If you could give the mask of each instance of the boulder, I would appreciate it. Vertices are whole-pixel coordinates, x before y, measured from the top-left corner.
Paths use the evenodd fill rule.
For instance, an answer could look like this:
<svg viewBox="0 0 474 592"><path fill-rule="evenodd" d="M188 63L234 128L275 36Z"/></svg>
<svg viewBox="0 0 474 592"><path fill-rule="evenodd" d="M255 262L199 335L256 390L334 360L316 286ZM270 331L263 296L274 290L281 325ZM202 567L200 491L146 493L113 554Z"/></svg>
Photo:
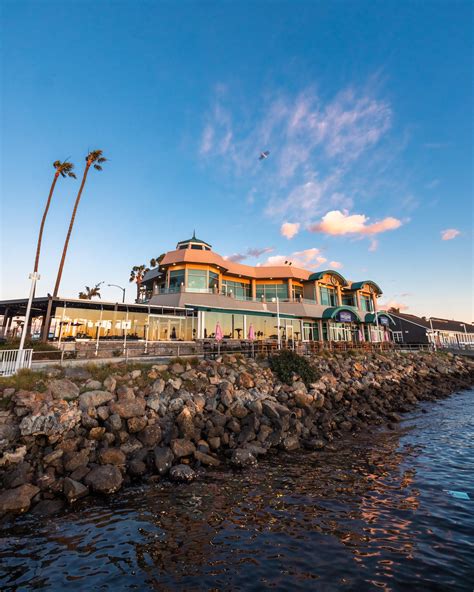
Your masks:
<svg viewBox="0 0 474 592"><path fill-rule="evenodd" d="M282 448L287 451L291 451L295 450L299 448L299 440L297 436L293 435L294 436L288 436L284 438L282 444Z"/></svg>
<svg viewBox="0 0 474 592"><path fill-rule="evenodd" d="M66 477L63 483L63 492L69 503L72 503L79 499L88 495L89 491L87 487L81 483L70 478Z"/></svg>
<svg viewBox="0 0 474 592"><path fill-rule="evenodd" d="M37 486L28 483L0 493L0 514L11 512L17 514L27 511L30 507L32 499L40 490Z"/></svg>
<svg viewBox="0 0 474 592"><path fill-rule="evenodd" d="M77 408L71 407L62 412L59 410L49 412L45 414L30 415L23 417L20 426L20 431L23 436L38 435L59 435L75 427L81 421L81 413Z"/></svg>
<svg viewBox="0 0 474 592"><path fill-rule="evenodd" d="M195 429L192 415L188 407L184 407L180 414L177 416L176 421L180 429L180 432L184 439L189 439L194 437Z"/></svg>
<svg viewBox="0 0 474 592"><path fill-rule="evenodd" d="M106 465L110 465L121 466L125 465L126 460L126 456L123 451L117 448L108 448L100 451L99 457L101 464Z"/></svg>
<svg viewBox="0 0 474 592"><path fill-rule="evenodd" d="M123 481L122 473L116 466L110 465L101 465L93 468L85 477L85 483L92 488L94 492L106 494L110 494L117 491L121 488Z"/></svg>
<svg viewBox="0 0 474 592"><path fill-rule="evenodd" d="M74 400L79 396L80 390L78 386L70 380L66 379L61 379L57 380L54 380L49 383L49 390L53 398L55 399Z"/></svg>
<svg viewBox="0 0 474 592"><path fill-rule="evenodd" d="M79 467L87 464L89 460L89 450L83 449L78 452L70 452L65 455L64 467L67 472L73 472Z"/></svg>
<svg viewBox="0 0 474 592"><path fill-rule="evenodd" d="M136 433L142 431L146 426L148 421L146 417L142 416L140 417L133 417L127 420L127 424L128 430L131 433Z"/></svg>
<svg viewBox="0 0 474 592"><path fill-rule="evenodd" d="M171 373L176 374L181 374L185 372L185 369L182 364L178 363L174 363L170 366L169 370Z"/></svg>
<svg viewBox="0 0 474 592"><path fill-rule="evenodd" d="M114 395L108 391L95 390L82 393L79 397L79 404L80 408L85 409L92 407L98 407L107 403L113 399Z"/></svg>
<svg viewBox="0 0 474 592"><path fill-rule="evenodd" d="M145 414L146 403L144 399L138 398L134 400L128 400L112 402L110 406L112 413L116 414L120 417L124 419L129 419L133 417L141 416Z"/></svg>
<svg viewBox="0 0 474 592"><path fill-rule="evenodd" d="M244 468L253 466L257 464L257 461L255 457L249 450L238 448L233 451L232 456L230 461L232 465L237 468Z"/></svg>
<svg viewBox="0 0 474 592"><path fill-rule="evenodd" d="M106 390L110 392L114 392L116 387L116 380L113 376L109 376L104 380L103 384Z"/></svg>
<svg viewBox="0 0 474 592"><path fill-rule="evenodd" d="M193 442L182 438L180 439L175 439L171 441L171 449L173 453L176 458L180 458L192 455L195 452L196 448Z"/></svg>
<svg viewBox="0 0 474 592"><path fill-rule="evenodd" d="M196 477L196 473L188 465L180 464L171 468L169 475L171 480L178 482L192 482Z"/></svg>
<svg viewBox="0 0 474 592"><path fill-rule="evenodd" d="M45 499L37 503L32 510L32 514L39 516L51 516L61 511L64 507L64 501L60 499Z"/></svg>
<svg viewBox="0 0 474 592"><path fill-rule="evenodd" d="M80 380L84 381L92 378L91 373L85 368L77 366L70 367L66 367L64 370L64 377L74 380Z"/></svg>
<svg viewBox="0 0 474 592"><path fill-rule="evenodd" d="M155 466L159 474L163 475L167 473L171 467L174 459L174 456L170 448L166 447L156 447L154 450L154 460Z"/></svg>
<svg viewBox="0 0 474 592"><path fill-rule="evenodd" d="M162 437L162 432L160 426L157 424L146 426L142 431L141 431L136 434L141 443L146 447L150 447L155 446L161 441Z"/></svg>
<svg viewBox="0 0 474 592"><path fill-rule="evenodd" d="M92 427L94 428L90 429L89 435L89 439L96 440L98 441L103 439L105 432L106 431L104 427Z"/></svg>
<svg viewBox="0 0 474 592"><path fill-rule="evenodd" d="M218 466L220 465L220 461L216 458L210 455L205 453L198 450L197 449L194 453L194 455L195 459L205 466Z"/></svg>

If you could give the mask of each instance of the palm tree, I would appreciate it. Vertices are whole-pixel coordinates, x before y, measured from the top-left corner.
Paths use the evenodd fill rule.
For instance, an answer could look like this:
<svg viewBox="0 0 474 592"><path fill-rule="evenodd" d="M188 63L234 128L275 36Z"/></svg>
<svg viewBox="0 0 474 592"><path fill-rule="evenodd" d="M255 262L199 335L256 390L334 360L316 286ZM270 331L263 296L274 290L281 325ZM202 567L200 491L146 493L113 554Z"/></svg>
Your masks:
<svg viewBox="0 0 474 592"><path fill-rule="evenodd" d="M100 284L97 284L93 287L85 286L86 290L85 292L79 292L79 299L90 300L94 297L96 297L101 298L100 289L101 282Z"/></svg>
<svg viewBox="0 0 474 592"><path fill-rule="evenodd" d="M50 189L50 190L41 222L37 245L34 268L34 272L37 272L39 263L42 239L45 223L49 209L56 183L60 175L62 178L69 177L76 178L76 175L72 172L74 168L74 164L67 161L62 162L58 160L53 163L53 166L56 170Z"/></svg>
<svg viewBox="0 0 474 592"><path fill-rule="evenodd" d="M138 266L134 266L131 271L129 281L132 282L136 282L137 286L137 302L140 298L141 286L142 282L145 275L150 269L144 264Z"/></svg>
<svg viewBox="0 0 474 592"><path fill-rule="evenodd" d="M159 266L161 262L165 255L165 252L158 257L156 258L152 258L150 261L150 267L153 268Z"/></svg>
<svg viewBox="0 0 474 592"><path fill-rule="evenodd" d="M96 170L101 171L102 169L102 165L107 159L103 155L102 150L93 150L85 157L86 163L82 180L76 199L70 222L69 227L64 246L55 286L53 294L53 298L57 296L62 276L66 256L69 242L73 227L78 207L89 170L92 165Z"/></svg>

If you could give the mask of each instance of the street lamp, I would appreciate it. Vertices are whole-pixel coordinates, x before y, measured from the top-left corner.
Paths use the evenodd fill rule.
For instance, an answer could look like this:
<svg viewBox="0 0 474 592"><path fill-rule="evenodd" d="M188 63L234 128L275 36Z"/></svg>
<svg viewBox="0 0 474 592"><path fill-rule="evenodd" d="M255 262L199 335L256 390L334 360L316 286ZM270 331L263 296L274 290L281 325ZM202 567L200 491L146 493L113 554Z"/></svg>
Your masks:
<svg viewBox="0 0 474 592"><path fill-rule="evenodd" d="M126 290L125 288L115 284L107 284L109 288L110 287L116 287L122 290L122 296L123 294L122 303L126 302L125 301L125 294Z"/></svg>
<svg viewBox="0 0 474 592"><path fill-rule="evenodd" d="M281 348L281 344L280 325L280 315L279 304L279 300L278 295L276 298L272 298L272 302L276 302L277 308L277 336L278 350L282 349Z"/></svg>
<svg viewBox="0 0 474 592"><path fill-rule="evenodd" d="M41 278L38 272L34 272L30 274L29 278L31 281L31 285L29 297L26 311L24 324L21 336L18 354L17 361L17 367L22 360L25 341L28 328L33 298L34 297L36 282Z"/></svg>

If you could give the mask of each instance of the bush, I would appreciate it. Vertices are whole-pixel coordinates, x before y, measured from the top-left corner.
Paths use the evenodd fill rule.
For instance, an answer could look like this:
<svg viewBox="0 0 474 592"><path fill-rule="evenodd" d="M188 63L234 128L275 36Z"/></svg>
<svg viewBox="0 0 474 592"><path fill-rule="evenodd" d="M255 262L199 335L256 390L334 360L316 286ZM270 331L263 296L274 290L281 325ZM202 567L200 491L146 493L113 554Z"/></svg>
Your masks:
<svg viewBox="0 0 474 592"><path fill-rule="evenodd" d="M293 378L293 374L297 374L307 386L318 379L317 373L306 358L297 354L291 350L284 350L279 353L269 358L270 366L272 370L278 377L281 381L291 385Z"/></svg>

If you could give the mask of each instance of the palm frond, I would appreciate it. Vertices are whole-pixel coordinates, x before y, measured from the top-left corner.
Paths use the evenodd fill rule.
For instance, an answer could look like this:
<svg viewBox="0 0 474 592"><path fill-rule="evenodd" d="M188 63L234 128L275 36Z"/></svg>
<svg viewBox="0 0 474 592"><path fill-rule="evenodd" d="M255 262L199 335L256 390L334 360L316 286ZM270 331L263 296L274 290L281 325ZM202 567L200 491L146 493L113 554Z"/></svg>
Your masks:
<svg viewBox="0 0 474 592"><path fill-rule="evenodd" d="M99 165L95 164L94 167L96 170L101 171L104 169Z"/></svg>

